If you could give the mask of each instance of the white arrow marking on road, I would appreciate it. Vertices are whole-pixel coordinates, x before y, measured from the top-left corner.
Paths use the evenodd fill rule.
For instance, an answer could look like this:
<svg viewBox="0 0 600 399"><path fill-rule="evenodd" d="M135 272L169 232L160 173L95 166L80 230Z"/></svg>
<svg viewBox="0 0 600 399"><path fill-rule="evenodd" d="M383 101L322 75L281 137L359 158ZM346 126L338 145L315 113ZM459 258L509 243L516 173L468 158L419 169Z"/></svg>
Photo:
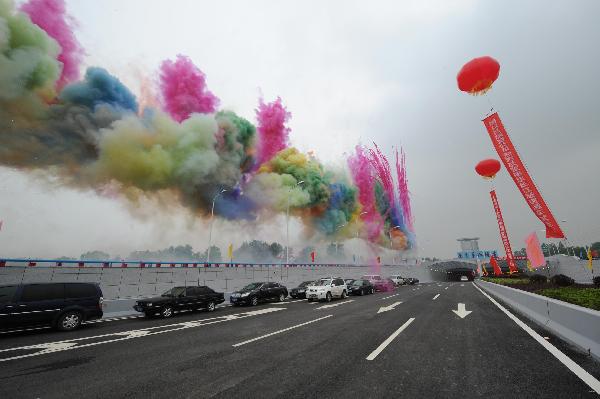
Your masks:
<svg viewBox="0 0 600 399"><path fill-rule="evenodd" d="M411 318L406 322L397 330L391 335L377 348L373 352L367 356L366 360L370 361L375 359L395 338L415 320L415 318Z"/></svg>
<svg viewBox="0 0 600 399"><path fill-rule="evenodd" d="M353 300L347 300L345 301L336 303L327 305L324 305L317 308L315 309L324 309L338 306L344 304L349 303L355 301Z"/></svg>
<svg viewBox="0 0 600 399"><path fill-rule="evenodd" d="M378 311L377 314L395 309L395 307L403 303L400 301L396 302L394 302L394 303L390 305L385 307L381 307Z"/></svg>
<svg viewBox="0 0 600 399"><path fill-rule="evenodd" d="M464 318L471 313L473 312L471 311L467 311L464 303L458 303L458 310L452 310L455 314L462 318Z"/></svg>
<svg viewBox="0 0 600 399"><path fill-rule="evenodd" d="M441 295L439 294L438 294L434 296L433 300L435 300Z"/></svg>

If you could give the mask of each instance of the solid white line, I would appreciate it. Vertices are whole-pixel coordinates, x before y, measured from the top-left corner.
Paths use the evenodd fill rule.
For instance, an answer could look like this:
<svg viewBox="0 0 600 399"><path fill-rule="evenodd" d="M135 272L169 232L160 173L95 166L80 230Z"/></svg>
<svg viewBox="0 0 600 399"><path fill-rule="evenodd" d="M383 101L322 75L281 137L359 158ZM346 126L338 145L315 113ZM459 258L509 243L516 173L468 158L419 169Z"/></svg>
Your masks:
<svg viewBox="0 0 600 399"><path fill-rule="evenodd" d="M380 344L378 348L373 351L372 353L367 356L366 360L374 360L392 341L405 329L415 320L415 318L411 318L406 322L398 329L384 341Z"/></svg>
<svg viewBox="0 0 600 399"><path fill-rule="evenodd" d="M565 354L546 340L514 315L489 295L483 291L476 285L472 283L476 288L520 327L562 363L572 372L597 393L600 394L600 382L581 367Z"/></svg>
<svg viewBox="0 0 600 399"><path fill-rule="evenodd" d="M433 300L435 300L441 295L439 294L438 294L434 296Z"/></svg>
<svg viewBox="0 0 600 399"><path fill-rule="evenodd" d="M329 315L320 318L303 323L293 326L280 330L261 336L245 341L232 345L233 347L237 347L256 341L272 336L278 334L303 326L328 318L333 316L334 315Z"/></svg>
<svg viewBox="0 0 600 399"><path fill-rule="evenodd" d="M353 300L347 300L345 301L332 304L324 305L317 308L315 309L324 309L338 306L340 305L349 303L355 301Z"/></svg>
<svg viewBox="0 0 600 399"><path fill-rule="evenodd" d="M399 295L400 294L395 294L390 296L382 298L380 299L383 300L391 298Z"/></svg>

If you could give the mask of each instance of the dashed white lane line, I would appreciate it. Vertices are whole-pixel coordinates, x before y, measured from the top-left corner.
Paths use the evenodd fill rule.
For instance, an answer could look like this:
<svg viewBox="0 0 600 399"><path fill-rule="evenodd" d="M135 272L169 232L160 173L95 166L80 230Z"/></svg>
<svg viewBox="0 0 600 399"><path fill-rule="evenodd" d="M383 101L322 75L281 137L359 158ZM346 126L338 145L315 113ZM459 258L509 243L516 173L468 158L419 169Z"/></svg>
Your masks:
<svg viewBox="0 0 600 399"><path fill-rule="evenodd" d="M411 318L406 322L398 329L377 347L372 353L367 356L366 360L374 360L392 341L405 329L415 320L415 318Z"/></svg>
<svg viewBox="0 0 600 399"><path fill-rule="evenodd" d="M441 295L439 294L438 294L434 296L433 299L434 300L435 300Z"/></svg>
<svg viewBox="0 0 600 399"><path fill-rule="evenodd" d="M297 328L329 318L334 315L329 315L303 323L296 325L267 334L248 340L238 343L231 345L234 347L239 347L243 345L257 341L268 337L288 331Z"/></svg>
<svg viewBox="0 0 600 399"><path fill-rule="evenodd" d="M334 307L352 302L355 300L347 300L345 301L332 304L324 305L317 308L315 309L317 310L321 309L325 309Z"/></svg>
<svg viewBox="0 0 600 399"><path fill-rule="evenodd" d="M449 287L445 287L446 291Z"/></svg>
<svg viewBox="0 0 600 399"><path fill-rule="evenodd" d="M462 287L464 287L464 284L459 285Z"/></svg>
<svg viewBox="0 0 600 399"><path fill-rule="evenodd" d="M388 299L399 295L400 294L396 294L382 298L380 299L383 300Z"/></svg>
<svg viewBox="0 0 600 399"><path fill-rule="evenodd" d="M600 394L600 381L595 378L560 350L546 340L495 300L489 295L483 291L476 285L472 283L474 287L478 290L528 334L548 351L578 377L597 393Z"/></svg>
<svg viewBox="0 0 600 399"><path fill-rule="evenodd" d="M298 299L296 300L291 300L280 302L272 303L272 305L284 305L292 303L301 302L306 301L302 299Z"/></svg>

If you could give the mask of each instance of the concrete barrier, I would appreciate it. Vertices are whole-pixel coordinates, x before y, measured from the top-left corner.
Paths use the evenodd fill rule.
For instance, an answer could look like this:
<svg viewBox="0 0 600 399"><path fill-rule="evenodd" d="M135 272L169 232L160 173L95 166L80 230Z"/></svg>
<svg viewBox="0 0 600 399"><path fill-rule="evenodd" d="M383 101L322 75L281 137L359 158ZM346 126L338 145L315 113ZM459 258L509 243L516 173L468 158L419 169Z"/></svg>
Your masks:
<svg viewBox="0 0 600 399"><path fill-rule="evenodd" d="M476 281L477 285L495 297L503 301L535 322L545 327L566 341L584 350L600 361L600 311L590 309L551 298L504 286L484 281Z"/></svg>

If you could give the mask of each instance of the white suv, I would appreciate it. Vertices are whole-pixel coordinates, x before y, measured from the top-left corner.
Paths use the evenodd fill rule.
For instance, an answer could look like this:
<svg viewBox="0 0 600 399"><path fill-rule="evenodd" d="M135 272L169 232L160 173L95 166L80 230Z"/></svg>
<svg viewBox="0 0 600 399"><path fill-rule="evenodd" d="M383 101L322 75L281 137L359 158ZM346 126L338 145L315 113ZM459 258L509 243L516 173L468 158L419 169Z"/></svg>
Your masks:
<svg viewBox="0 0 600 399"><path fill-rule="evenodd" d="M393 275L389 277L397 286L402 285L404 285L406 282L404 278L399 275Z"/></svg>
<svg viewBox="0 0 600 399"><path fill-rule="evenodd" d="M343 279L339 278L323 278L307 287L306 296L309 302L316 300L323 300L330 302L334 297L344 299L347 295L347 287Z"/></svg>

